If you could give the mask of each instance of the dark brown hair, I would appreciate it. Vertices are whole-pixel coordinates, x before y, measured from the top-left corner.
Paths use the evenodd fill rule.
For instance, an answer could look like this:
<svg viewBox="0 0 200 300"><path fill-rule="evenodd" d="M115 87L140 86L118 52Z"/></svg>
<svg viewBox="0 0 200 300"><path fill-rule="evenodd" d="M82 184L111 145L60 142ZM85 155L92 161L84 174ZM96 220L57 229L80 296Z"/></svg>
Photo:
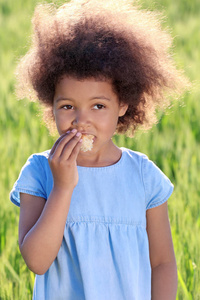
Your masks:
<svg viewBox="0 0 200 300"><path fill-rule="evenodd" d="M111 80L115 92L118 96L120 102L128 103L129 107L125 115L119 118L117 132L132 135L137 127L141 125L145 128L150 128L156 121L155 113L157 108L164 107L169 104L169 95L181 93L188 82L175 67L169 52L171 45L171 36L161 29L160 18L158 14L148 12L137 8L128 1L96 0L74 0L56 9L54 5L40 5L36 7L33 19L34 30L31 49L21 60L16 71L18 81L17 90L19 98L28 97L32 99L38 99L45 107L46 124L50 124L53 118L52 109L55 87L58 81L64 75L73 76L78 79L95 78L99 80Z"/></svg>

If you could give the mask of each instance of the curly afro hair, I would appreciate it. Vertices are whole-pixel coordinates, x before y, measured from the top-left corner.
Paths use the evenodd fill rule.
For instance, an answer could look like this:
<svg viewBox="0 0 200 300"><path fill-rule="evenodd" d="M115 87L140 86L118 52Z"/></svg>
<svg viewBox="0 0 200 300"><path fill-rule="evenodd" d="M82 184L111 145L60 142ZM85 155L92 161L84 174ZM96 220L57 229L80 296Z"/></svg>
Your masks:
<svg viewBox="0 0 200 300"><path fill-rule="evenodd" d="M187 80L176 68L169 52L171 45L171 36L161 28L161 19L159 15L148 11L140 10L129 1L123 0L73 0L57 9L55 5L43 4L36 7L33 19L34 30L31 49L20 61L16 73L18 81L17 92L19 98L27 97L33 100L37 99L44 105L46 122L48 128L54 122L52 110L55 87L59 80L65 75L74 77L80 80L88 78L94 78L98 80L111 80L114 92L117 94L119 101L128 104L128 109L125 115L119 118L116 133L125 133L131 137L134 133L136 128L140 125L144 128L150 128L156 121L156 109L166 107L169 103L169 96L178 96L187 84Z"/></svg>

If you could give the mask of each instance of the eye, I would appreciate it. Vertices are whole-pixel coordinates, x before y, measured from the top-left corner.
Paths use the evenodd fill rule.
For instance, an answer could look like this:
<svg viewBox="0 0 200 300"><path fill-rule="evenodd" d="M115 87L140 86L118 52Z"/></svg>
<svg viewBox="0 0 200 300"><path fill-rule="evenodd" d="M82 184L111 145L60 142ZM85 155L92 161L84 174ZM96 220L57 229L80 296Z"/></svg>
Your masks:
<svg viewBox="0 0 200 300"><path fill-rule="evenodd" d="M100 110L104 108L105 108L105 106L101 104L96 104L96 106L95 104L93 108L96 110Z"/></svg>
<svg viewBox="0 0 200 300"><path fill-rule="evenodd" d="M73 106L71 105L64 105L60 108L66 109L64 110L69 110L73 109Z"/></svg>

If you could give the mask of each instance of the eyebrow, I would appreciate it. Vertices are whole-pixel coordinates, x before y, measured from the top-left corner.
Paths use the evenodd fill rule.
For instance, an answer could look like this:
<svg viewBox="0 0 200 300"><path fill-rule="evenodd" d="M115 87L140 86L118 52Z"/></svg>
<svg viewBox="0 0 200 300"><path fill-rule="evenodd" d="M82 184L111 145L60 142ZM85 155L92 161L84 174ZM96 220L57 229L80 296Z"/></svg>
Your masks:
<svg viewBox="0 0 200 300"><path fill-rule="evenodd" d="M70 98L59 96L61 97L59 97L54 101L57 102L66 100L69 101L76 101L72 98ZM102 95L103 96L98 96L92 97L88 100L102 99L110 101L110 98L108 98Z"/></svg>

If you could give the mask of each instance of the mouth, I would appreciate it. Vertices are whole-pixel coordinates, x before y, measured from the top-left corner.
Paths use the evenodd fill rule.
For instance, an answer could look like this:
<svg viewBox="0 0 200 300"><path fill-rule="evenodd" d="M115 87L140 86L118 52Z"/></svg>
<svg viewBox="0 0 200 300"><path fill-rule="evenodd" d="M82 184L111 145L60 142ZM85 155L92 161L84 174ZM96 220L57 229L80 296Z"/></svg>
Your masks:
<svg viewBox="0 0 200 300"><path fill-rule="evenodd" d="M82 134L82 140L81 151L85 152L90 151L92 150L94 141L94 135L88 134Z"/></svg>

